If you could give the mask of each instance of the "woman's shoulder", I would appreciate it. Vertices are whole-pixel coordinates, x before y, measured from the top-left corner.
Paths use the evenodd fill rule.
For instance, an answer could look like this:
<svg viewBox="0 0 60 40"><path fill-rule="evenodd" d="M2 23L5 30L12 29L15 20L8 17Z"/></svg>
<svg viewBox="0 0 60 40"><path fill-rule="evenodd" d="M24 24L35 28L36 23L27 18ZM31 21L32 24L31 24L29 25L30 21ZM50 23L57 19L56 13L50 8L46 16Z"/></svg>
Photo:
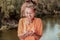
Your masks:
<svg viewBox="0 0 60 40"><path fill-rule="evenodd" d="M21 21L25 19L26 18L20 18L19 21Z"/></svg>
<svg viewBox="0 0 60 40"><path fill-rule="evenodd" d="M35 21L37 24L42 23L42 19L40 18L35 18Z"/></svg>
<svg viewBox="0 0 60 40"><path fill-rule="evenodd" d="M41 18L34 18L36 19L34 20L41 21Z"/></svg>

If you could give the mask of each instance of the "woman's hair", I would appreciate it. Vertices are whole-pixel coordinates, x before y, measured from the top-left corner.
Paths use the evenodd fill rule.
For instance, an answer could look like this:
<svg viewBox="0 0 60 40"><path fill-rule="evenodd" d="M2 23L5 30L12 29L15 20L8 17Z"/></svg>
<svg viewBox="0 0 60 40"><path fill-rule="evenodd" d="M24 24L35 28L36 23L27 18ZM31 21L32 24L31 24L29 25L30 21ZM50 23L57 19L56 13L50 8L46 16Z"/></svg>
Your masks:
<svg viewBox="0 0 60 40"><path fill-rule="evenodd" d="M37 3L36 4L37 0L33 1L35 0L25 0L25 2L32 2L35 6Z"/></svg>
<svg viewBox="0 0 60 40"><path fill-rule="evenodd" d="M35 4L31 3L26 4L26 3L22 5L21 10L21 17L25 17L24 14L25 9L27 8L31 8L35 11L36 10L34 5Z"/></svg>

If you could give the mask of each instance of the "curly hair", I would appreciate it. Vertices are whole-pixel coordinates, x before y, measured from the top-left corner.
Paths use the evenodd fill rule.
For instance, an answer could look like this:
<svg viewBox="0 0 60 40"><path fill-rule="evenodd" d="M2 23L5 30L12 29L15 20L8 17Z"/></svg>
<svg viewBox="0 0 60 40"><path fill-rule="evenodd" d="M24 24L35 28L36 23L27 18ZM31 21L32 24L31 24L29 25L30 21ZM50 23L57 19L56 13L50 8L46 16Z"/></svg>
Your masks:
<svg viewBox="0 0 60 40"><path fill-rule="evenodd" d="M26 8L31 8L35 10L35 8L34 4L30 2L31 3L24 3L21 8L21 17L24 17L24 12Z"/></svg>

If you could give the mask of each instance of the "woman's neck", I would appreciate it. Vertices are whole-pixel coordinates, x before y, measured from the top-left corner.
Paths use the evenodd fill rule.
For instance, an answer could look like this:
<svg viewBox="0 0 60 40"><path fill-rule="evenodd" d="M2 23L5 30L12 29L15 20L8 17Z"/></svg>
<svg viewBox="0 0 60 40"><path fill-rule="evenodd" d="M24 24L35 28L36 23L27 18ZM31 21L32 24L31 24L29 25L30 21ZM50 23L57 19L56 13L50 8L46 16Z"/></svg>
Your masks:
<svg viewBox="0 0 60 40"><path fill-rule="evenodd" d="M25 21L29 24L33 22L34 18L33 19L29 19L27 17Z"/></svg>

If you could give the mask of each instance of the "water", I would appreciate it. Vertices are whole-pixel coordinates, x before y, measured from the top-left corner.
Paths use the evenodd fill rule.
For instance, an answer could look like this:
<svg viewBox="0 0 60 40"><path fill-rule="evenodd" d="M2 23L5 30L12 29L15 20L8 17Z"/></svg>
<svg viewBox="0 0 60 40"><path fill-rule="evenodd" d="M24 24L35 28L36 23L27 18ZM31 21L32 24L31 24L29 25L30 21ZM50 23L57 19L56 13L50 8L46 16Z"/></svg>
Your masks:
<svg viewBox="0 0 60 40"><path fill-rule="evenodd" d="M14 30L6 30L2 32L0 32L0 40L18 40L17 33L16 29L12 29Z"/></svg>
<svg viewBox="0 0 60 40"><path fill-rule="evenodd" d="M43 19L43 34L40 40L60 40L60 18L47 18ZM18 40L17 34L17 30L15 29L11 30L5 30L1 32L0 33L0 40Z"/></svg>
<svg viewBox="0 0 60 40"><path fill-rule="evenodd" d="M40 40L60 40L60 19L58 18L48 18L47 21L45 19L44 23L45 21L44 31L43 35Z"/></svg>

